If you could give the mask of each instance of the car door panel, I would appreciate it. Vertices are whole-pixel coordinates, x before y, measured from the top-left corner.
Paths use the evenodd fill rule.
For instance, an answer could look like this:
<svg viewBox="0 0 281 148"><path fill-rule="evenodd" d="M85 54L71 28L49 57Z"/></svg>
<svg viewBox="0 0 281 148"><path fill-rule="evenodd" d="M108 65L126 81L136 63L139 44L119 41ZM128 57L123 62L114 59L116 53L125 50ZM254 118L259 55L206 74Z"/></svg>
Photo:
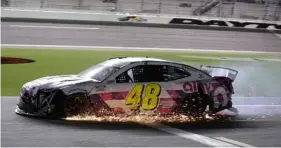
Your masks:
<svg viewBox="0 0 281 148"><path fill-rule="evenodd" d="M166 90L170 88L170 82L148 82L146 83L117 83L107 87L105 91L101 91L96 93L111 109L117 108L123 110L123 112L127 113L131 113L137 110L138 111L149 113L150 112L157 112L159 108L160 109L163 108L167 108L169 103L173 103L172 99ZM151 91L152 89L157 91ZM150 105L152 104L150 103L156 103L154 104Z"/></svg>
<svg viewBox="0 0 281 148"><path fill-rule="evenodd" d="M157 82L137 82L136 77L128 76L133 74L128 72L130 68L140 66L146 66L148 64L160 66L158 65L165 65L165 63L158 62L154 62L150 63L149 62L145 64L134 65L126 68L113 76L115 83L111 83L105 86L104 90L98 91L94 91L95 94L98 95L101 100L106 103L109 108L114 109L122 110L122 112L128 114L140 111L142 113L152 113L169 114L173 112L173 108L176 104L175 99L185 98L194 93L199 92L199 87L205 86L202 92L209 93L209 85L201 85L204 83L198 83L197 78L198 73L195 71L188 71L190 75L187 77L182 78L169 81ZM147 73L143 75L147 78ZM139 70L136 76L139 76ZM144 81L144 79L142 78L139 80ZM113 82L113 79L108 80ZM171 65L176 67L178 65ZM151 77L155 77L155 74ZM135 83L129 83L133 81ZM148 80L151 81L150 77ZM156 68L159 70L159 67ZM120 78L118 77L122 75Z"/></svg>

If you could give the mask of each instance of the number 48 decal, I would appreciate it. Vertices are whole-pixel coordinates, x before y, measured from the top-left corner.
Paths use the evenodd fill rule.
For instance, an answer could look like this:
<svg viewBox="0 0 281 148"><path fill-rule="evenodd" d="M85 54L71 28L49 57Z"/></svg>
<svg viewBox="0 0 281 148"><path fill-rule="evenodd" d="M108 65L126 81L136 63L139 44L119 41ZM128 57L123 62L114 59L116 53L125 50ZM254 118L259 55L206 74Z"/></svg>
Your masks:
<svg viewBox="0 0 281 148"><path fill-rule="evenodd" d="M139 108L140 106L145 110L152 110L156 108L158 104L159 100L159 96L161 92L161 87L159 84L153 83L151 83L146 86L144 96L142 96L144 89L144 85L142 84L136 84L126 99L125 105L132 105L131 108L131 109L135 110Z"/></svg>

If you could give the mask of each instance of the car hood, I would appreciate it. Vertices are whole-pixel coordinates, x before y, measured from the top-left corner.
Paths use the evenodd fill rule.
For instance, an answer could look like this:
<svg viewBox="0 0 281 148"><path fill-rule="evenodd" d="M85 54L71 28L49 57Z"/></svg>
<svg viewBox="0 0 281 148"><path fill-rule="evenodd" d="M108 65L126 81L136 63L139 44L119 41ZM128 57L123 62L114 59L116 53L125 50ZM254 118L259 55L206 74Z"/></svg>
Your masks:
<svg viewBox="0 0 281 148"><path fill-rule="evenodd" d="M97 82L95 80L79 76L80 75L62 75L58 76L52 76L44 77L37 79L34 80L27 83L23 85L23 88L27 90L34 89L38 90L41 89L47 89L58 88L70 85L86 82Z"/></svg>

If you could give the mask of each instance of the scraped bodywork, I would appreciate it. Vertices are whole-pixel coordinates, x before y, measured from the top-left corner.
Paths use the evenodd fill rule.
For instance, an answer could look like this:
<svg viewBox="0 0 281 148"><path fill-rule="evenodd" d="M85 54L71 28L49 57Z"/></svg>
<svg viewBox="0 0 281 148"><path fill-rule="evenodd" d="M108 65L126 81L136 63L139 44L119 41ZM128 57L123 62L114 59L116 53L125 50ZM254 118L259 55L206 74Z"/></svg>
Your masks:
<svg viewBox="0 0 281 148"><path fill-rule="evenodd" d="M199 69L179 63L159 59L132 57L122 57L118 58L114 58L98 64L76 75L50 76L31 81L23 85L21 92L21 98L15 111L18 114L26 115L64 117L66 116L64 107L73 95L82 100L86 100L82 108L85 106L93 110L94 114L118 114L133 115L137 114L158 115L172 115L177 114L202 113L208 109L212 113L233 116L237 115L237 110L232 107L231 97L234 92L232 84L238 72L231 69L208 66L203 66Z"/></svg>

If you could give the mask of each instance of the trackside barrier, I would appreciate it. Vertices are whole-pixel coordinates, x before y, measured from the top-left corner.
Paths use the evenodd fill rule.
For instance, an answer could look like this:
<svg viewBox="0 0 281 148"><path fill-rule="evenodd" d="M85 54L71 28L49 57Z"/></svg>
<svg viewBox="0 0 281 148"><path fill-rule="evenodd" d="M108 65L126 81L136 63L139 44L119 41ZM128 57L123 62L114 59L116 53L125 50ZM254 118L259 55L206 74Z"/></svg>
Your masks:
<svg viewBox="0 0 281 148"><path fill-rule="evenodd" d="M1 13L1 20L4 21L32 22L40 22L59 23L82 24L91 24L108 25L131 26L157 27L168 28L181 28L198 29L202 29L229 30L262 32L266 31L270 31L281 32L281 21L273 21L251 20L225 19L212 18L202 17L184 17L162 16L157 16L142 14L136 14L114 13L102 13L82 11L71 11L49 10L44 10L40 9L34 10L18 9L6 8L2 8Z"/></svg>

